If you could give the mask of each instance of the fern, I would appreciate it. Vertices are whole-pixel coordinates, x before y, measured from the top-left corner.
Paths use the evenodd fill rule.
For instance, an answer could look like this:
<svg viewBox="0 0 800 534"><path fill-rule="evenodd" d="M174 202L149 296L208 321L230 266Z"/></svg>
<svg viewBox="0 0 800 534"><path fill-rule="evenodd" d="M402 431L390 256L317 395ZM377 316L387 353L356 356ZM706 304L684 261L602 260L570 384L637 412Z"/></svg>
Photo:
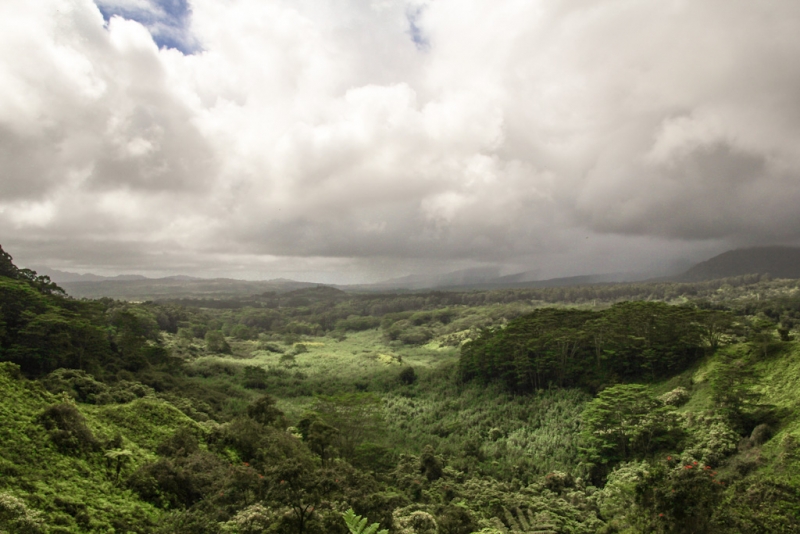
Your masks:
<svg viewBox="0 0 800 534"><path fill-rule="evenodd" d="M367 518L356 515L352 509L350 509L342 515L349 529L352 534L388 534L388 530L385 529L378 531L379 525L378 523L374 523L368 526L367 525Z"/></svg>
<svg viewBox="0 0 800 534"><path fill-rule="evenodd" d="M542 524L535 521L533 513L529 510L527 517L523 511L516 507L516 518L509 510L504 508L505 517L511 529L505 531L511 534L555 534L555 526L550 524Z"/></svg>

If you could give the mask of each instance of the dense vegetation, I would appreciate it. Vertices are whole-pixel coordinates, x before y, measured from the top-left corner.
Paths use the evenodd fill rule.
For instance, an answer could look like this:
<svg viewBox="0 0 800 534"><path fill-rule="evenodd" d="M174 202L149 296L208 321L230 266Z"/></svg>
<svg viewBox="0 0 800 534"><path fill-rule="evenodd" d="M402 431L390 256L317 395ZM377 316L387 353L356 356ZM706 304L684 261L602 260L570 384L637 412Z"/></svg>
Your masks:
<svg viewBox="0 0 800 534"><path fill-rule="evenodd" d="M800 348L794 338L800 315L799 283L753 276L692 284L639 284L515 290L354 295L323 287L228 300L190 300L137 303L71 299L47 278L15 266L5 251L0 256L0 532L335 533L450 534L644 532L800 532Z"/></svg>

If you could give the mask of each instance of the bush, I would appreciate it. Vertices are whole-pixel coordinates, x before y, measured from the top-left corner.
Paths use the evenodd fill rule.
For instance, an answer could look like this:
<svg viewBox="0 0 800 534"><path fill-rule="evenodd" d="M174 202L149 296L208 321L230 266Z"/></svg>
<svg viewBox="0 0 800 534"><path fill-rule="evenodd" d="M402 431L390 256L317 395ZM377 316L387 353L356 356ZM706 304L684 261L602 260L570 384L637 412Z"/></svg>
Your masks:
<svg viewBox="0 0 800 534"><path fill-rule="evenodd" d="M283 412L276 407L276 401L272 396L267 394L260 397L247 407L247 413L248 417L261 424L268 426L274 426L285 429L286 425Z"/></svg>
<svg viewBox="0 0 800 534"><path fill-rule="evenodd" d="M269 528L279 521L278 514L273 510L267 508L260 504L256 503L240 511L232 518L221 525L222 531L226 533L235 534L261 534L267 532L275 532Z"/></svg>
<svg viewBox="0 0 800 534"><path fill-rule="evenodd" d="M271 342L265 342L261 341L258 346L259 350L263 350L274 353L283 354L285 350L276 344Z"/></svg>
<svg viewBox="0 0 800 534"><path fill-rule="evenodd" d="M436 534L438 531L438 526L436 521L432 515L426 512L418 510L411 511L407 508L395 510L393 514L393 522L395 527L400 534Z"/></svg>
<svg viewBox="0 0 800 534"><path fill-rule="evenodd" d="M142 499L158 506L169 507L187 507L216 492L225 484L228 467L221 459L206 451L198 451L190 455L173 459L162 459L139 468L128 480L128 487L140 495Z"/></svg>
<svg viewBox="0 0 800 534"><path fill-rule="evenodd" d="M381 320L379 318L370 316L361 316L351 315L346 319L341 320L336 323L336 329L343 331L362 331L376 328L381 325Z"/></svg>
<svg viewBox="0 0 800 534"><path fill-rule="evenodd" d="M49 407L38 417L42 424L49 432L50 437L62 452L75 453L92 451L99 449L99 443L86 425L84 417L72 402L63 402Z"/></svg>
<svg viewBox="0 0 800 534"><path fill-rule="evenodd" d="M57 394L65 392L78 401L91 404L98 403L98 398L103 398L102 395L108 392L108 386L98 381L91 375L82 370L68 369L61 368L54 371L47 376L43 382L46 388L50 391Z"/></svg>
<svg viewBox="0 0 800 534"><path fill-rule="evenodd" d="M44 531L45 525L41 512L28 509L24 502L20 499L12 495L5 493L0 493L0 532L8 531L9 532L23 534L37 534Z"/></svg>
<svg viewBox="0 0 800 534"><path fill-rule="evenodd" d="M243 383L244 387L251 389L265 389L267 386L268 373L262 368L257 366L246 366L244 369L244 378Z"/></svg>
<svg viewBox="0 0 800 534"><path fill-rule="evenodd" d="M690 396L689 392L683 387L678 387L660 396L659 398L665 405L672 406L680 406L684 404L689 400Z"/></svg>
<svg viewBox="0 0 800 534"><path fill-rule="evenodd" d="M417 381L417 376L414 367L409 366L401 370L398 376L400 383L407 385L411 385Z"/></svg>
<svg viewBox="0 0 800 534"><path fill-rule="evenodd" d="M411 328L399 334L398 338L403 344L410 345L421 345L426 343L433 338L433 332L427 328Z"/></svg>
<svg viewBox="0 0 800 534"><path fill-rule="evenodd" d="M216 353L231 354L231 347L227 342L222 332L218 330L211 330L205 333L205 341L207 350Z"/></svg>
<svg viewBox="0 0 800 534"><path fill-rule="evenodd" d="M120 380L107 391L96 396L96 404L128 403L143 397L155 395L155 391L152 387L136 382L125 380Z"/></svg>
<svg viewBox="0 0 800 534"><path fill-rule="evenodd" d="M159 455L172 457L187 456L195 453L199 451L199 441L194 430L188 427L180 427L174 434L159 445L157 451Z"/></svg>

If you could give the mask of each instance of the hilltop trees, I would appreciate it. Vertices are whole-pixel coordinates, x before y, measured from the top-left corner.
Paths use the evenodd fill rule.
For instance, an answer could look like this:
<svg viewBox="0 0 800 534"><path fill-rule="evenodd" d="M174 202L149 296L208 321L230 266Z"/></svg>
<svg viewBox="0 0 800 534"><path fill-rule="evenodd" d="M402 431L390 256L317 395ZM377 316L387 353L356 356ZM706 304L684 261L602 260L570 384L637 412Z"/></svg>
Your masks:
<svg viewBox="0 0 800 534"><path fill-rule="evenodd" d="M720 320L709 327L707 313L696 309L653 302L624 302L600 312L569 309L545 308L511 321L506 328L485 331L476 339L463 346L459 372L464 380L498 380L514 391L523 392L555 386L597 389L604 383L622 380L652 380L679 372L702 355L705 346L718 344L724 323Z"/></svg>

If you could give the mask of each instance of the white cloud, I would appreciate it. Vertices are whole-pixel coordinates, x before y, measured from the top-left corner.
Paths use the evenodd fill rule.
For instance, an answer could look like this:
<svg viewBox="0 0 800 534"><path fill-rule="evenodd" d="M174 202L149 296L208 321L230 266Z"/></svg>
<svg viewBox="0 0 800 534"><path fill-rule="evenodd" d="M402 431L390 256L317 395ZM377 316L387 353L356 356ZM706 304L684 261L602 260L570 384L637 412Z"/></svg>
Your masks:
<svg viewBox="0 0 800 534"><path fill-rule="evenodd" d="M0 199L0 232L27 257L58 261L81 249L88 267L96 260L123 270L149 265L232 268L223 258L285 258L284 266L367 269L369 262L412 266L427 261L446 269L446 261L549 265L547 275L572 267L578 257L587 271L611 265L585 240L613 243L624 257L682 246L689 253L741 243L799 239L800 161L800 64L800 5L790 0L682 2L503 1L327 1L194 0L182 39L194 39L200 49L192 55L157 46L152 36L170 15L151 0L102 0L106 11L150 13L148 24L113 16L107 24L91 0L44 0L0 5Z"/></svg>

